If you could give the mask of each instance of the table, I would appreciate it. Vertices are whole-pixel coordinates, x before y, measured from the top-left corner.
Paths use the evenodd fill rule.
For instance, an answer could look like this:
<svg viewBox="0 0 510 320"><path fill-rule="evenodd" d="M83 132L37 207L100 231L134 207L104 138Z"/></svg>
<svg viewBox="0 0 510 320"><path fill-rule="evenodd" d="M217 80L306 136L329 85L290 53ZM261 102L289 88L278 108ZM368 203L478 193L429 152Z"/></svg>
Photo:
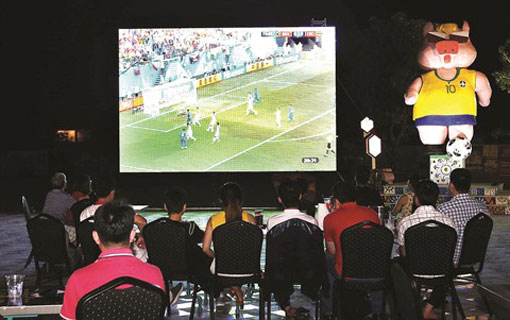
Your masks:
<svg viewBox="0 0 510 320"><path fill-rule="evenodd" d="M57 294L56 290L47 290L36 293L29 289L25 289L24 294L21 300L22 305L9 305L11 301L5 296L5 291L0 298L0 316L4 317L5 319L10 320L17 318L37 317L38 315L59 314L62 308L63 296L63 292L58 294Z"/></svg>

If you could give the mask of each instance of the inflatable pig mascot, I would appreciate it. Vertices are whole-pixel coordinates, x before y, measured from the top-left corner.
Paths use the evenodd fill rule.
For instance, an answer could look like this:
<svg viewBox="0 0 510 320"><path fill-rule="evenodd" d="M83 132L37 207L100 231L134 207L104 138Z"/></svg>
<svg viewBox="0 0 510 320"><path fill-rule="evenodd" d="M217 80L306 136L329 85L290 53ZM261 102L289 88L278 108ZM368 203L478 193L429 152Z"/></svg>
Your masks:
<svg viewBox="0 0 510 320"><path fill-rule="evenodd" d="M424 45L418 55L418 61L423 68L430 71L423 74L412 82L404 97L406 105L414 105L413 112L413 119L423 145L442 145L448 135L449 139L453 139L459 136L471 141L474 132L472 127L476 124L477 106L477 96L479 105L486 108L489 104L492 92L488 79L483 73L473 70L465 69L473 63L476 57L476 50L470 40L469 34L470 26L465 20L461 29L454 23L446 23L435 26L430 22L426 23L423 30Z"/></svg>

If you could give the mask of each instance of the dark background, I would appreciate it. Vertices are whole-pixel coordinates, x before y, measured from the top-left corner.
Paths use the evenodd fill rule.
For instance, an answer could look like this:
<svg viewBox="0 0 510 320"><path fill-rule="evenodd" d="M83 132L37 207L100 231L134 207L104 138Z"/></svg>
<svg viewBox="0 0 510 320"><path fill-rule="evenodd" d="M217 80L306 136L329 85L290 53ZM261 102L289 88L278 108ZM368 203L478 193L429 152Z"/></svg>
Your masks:
<svg viewBox="0 0 510 320"><path fill-rule="evenodd" d="M497 49L510 35L507 7L495 0L480 2L474 5L469 2L359 1L348 0L338 1L203 1L121 0L108 1L71 0L32 3L28 1L3 2L0 14L3 35L0 39L2 63L2 91L1 156L6 157L15 150L36 150L47 151L48 171L42 174L28 171L13 172L3 167L0 186L3 195L0 208L17 208L19 195L23 193L31 196L36 207L41 205L48 187L48 177L56 170L67 172L82 170L91 173L118 173L118 69L117 28L140 27L205 27L304 26L309 25L311 18L327 18L328 25L337 27L338 75L356 52L356 31L367 26L370 16L389 17L400 10L410 17L442 22L451 21L461 24L463 19L470 21L472 41L478 50L478 57L472 67L488 75L494 91L491 106L486 110L481 110L478 119L477 134L488 136L494 128L508 129L506 110L510 105L510 97L497 88L491 73L500 67ZM226 180L236 180L245 188L247 205L276 205L271 183L271 173L258 174L138 174L116 175L124 193L132 202L157 204L162 188L170 184L182 184L194 195L191 205L211 205L216 197L219 185ZM339 139L351 139L354 143L361 142L361 132L353 130L349 132L342 131L342 114L355 112L360 121L365 114L364 106L353 106L342 87L337 89ZM54 137L56 129L89 129L92 135L87 142L73 145L56 144ZM339 159L339 173L311 174L318 182L319 193L327 193L332 183L349 171L349 165ZM361 154L353 158L368 163L368 159Z"/></svg>

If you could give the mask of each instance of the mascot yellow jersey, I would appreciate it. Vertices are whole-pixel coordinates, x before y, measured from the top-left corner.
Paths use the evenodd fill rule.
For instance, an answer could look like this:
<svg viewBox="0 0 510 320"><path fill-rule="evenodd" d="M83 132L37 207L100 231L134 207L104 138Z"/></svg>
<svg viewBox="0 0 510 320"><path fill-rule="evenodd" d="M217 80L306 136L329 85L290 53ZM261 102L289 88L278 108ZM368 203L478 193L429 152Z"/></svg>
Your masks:
<svg viewBox="0 0 510 320"><path fill-rule="evenodd" d="M469 115L476 116L476 98L475 94L476 74L474 70L462 69L457 69L457 74L453 79L449 81L441 79L435 71L431 71L422 75L422 86L413 109L413 120L426 116L439 115L449 116L452 115Z"/></svg>

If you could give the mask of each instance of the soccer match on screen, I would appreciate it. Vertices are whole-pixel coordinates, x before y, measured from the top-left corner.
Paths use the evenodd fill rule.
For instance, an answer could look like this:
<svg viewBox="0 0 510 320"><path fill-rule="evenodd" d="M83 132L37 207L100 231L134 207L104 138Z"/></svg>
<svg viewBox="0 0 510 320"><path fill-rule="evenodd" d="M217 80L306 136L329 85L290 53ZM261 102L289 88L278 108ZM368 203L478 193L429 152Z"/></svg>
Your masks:
<svg viewBox="0 0 510 320"><path fill-rule="evenodd" d="M198 28L176 29L119 29L119 149L120 172L249 172L272 171L336 171L336 136L335 57L336 43L334 27L278 27L274 28Z"/></svg>

